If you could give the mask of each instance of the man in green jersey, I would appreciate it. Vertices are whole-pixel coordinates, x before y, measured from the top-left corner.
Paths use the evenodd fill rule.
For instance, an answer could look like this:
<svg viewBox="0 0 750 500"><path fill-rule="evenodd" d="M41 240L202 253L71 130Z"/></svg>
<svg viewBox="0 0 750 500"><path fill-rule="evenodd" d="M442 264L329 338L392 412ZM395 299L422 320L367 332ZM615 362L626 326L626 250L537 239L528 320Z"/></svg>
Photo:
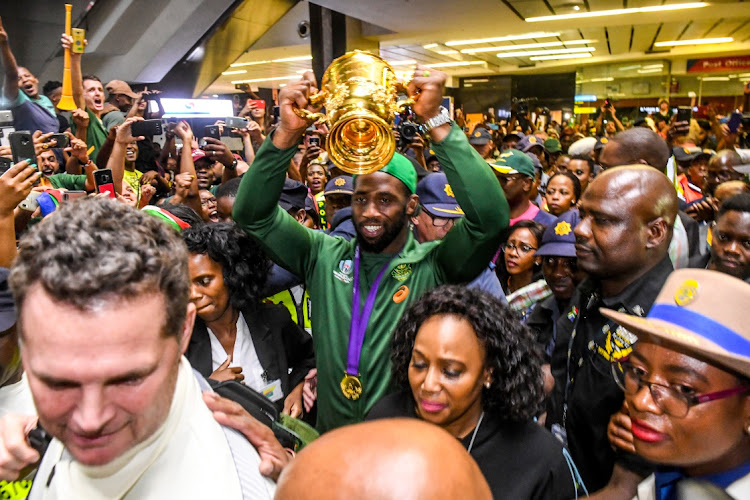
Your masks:
<svg viewBox="0 0 750 500"><path fill-rule="evenodd" d="M397 153L382 170L355 178L352 211L357 237L350 241L304 228L277 205L289 164L309 123L297 115L294 108L309 108L308 97L316 89L310 80L287 85L279 94L280 124L259 150L252 167L243 177L233 210L233 219L257 239L276 262L305 280L312 302L312 322L318 371L318 430L325 431L362 420L378 399L390 391L391 371L389 352L392 331L405 310L426 291L440 284L469 282L481 273L499 245L501 233L508 225L509 209L501 189L487 165L469 144L461 129L455 125L441 105L446 77L444 73L427 68L418 68L409 90L415 101L412 109L428 130L434 150L447 176L456 200L466 214L441 241L419 244L409 231L409 219L417 210L416 173L408 160Z"/></svg>

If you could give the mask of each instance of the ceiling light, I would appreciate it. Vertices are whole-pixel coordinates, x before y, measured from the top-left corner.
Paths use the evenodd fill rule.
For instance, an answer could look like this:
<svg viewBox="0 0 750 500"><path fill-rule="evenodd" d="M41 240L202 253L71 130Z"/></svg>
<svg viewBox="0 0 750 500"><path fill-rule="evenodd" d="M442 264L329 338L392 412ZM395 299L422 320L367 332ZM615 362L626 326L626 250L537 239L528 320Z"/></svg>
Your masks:
<svg viewBox="0 0 750 500"><path fill-rule="evenodd" d="M721 37L717 38L694 39L688 40L678 40L658 42L654 43L654 47L667 47L680 46L695 45L710 44L729 43L735 40L731 37Z"/></svg>
<svg viewBox="0 0 750 500"><path fill-rule="evenodd" d="M601 78L593 78L588 81L590 82L609 82L614 81L614 77L603 77Z"/></svg>
<svg viewBox="0 0 750 500"><path fill-rule="evenodd" d="M246 73L248 71L246 70L235 70L231 71L228 71L222 72L222 75L230 75Z"/></svg>
<svg viewBox="0 0 750 500"><path fill-rule="evenodd" d="M261 60L263 61L257 61L240 63L236 63L230 64L230 67L239 67L257 65L266 64L270 62L271 61L265 60Z"/></svg>
<svg viewBox="0 0 750 500"><path fill-rule="evenodd" d="M750 73L745 73L737 75L738 78L746 78L750 77Z"/></svg>
<svg viewBox="0 0 750 500"><path fill-rule="evenodd" d="M722 77L716 76L718 77L704 77L700 79L703 81L728 81L731 79L728 77Z"/></svg>
<svg viewBox="0 0 750 500"><path fill-rule="evenodd" d="M595 40L583 39L581 40L563 41L563 44L567 46L568 45L580 45L594 43L598 42L598 40Z"/></svg>
<svg viewBox="0 0 750 500"><path fill-rule="evenodd" d="M641 69L637 70L637 73L640 74L657 73L662 72L662 69L660 68L652 68L650 69Z"/></svg>
<svg viewBox="0 0 750 500"><path fill-rule="evenodd" d="M625 71L641 68L641 65L639 64L635 64L637 65L624 66L617 69L621 71Z"/></svg>
<svg viewBox="0 0 750 500"><path fill-rule="evenodd" d="M539 38L552 37L556 37L560 35L560 33L533 32L531 33L490 38L465 40L451 41L445 43L446 46L473 45L474 44L489 43Z"/></svg>
<svg viewBox="0 0 750 500"><path fill-rule="evenodd" d="M659 69L663 68L663 63L658 63L660 64L654 64L642 66L642 69L654 69L658 68Z"/></svg>
<svg viewBox="0 0 750 500"><path fill-rule="evenodd" d="M464 84L469 83L487 83L489 82L489 78L476 78L472 79L464 79L463 82Z"/></svg>
<svg viewBox="0 0 750 500"><path fill-rule="evenodd" d="M438 51L436 52L442 55L454 55L459 54L459 51L455 50L445 50L441 51Z"/></svg>
<svg viewBox="0 0 750 500"><path fill-rule="evenodd" d="M435 48L439 45L436 43L432 43L424 45L423 46L424 49L430 49Z"/></svg>
<svg viewBox="0 0 750 500"><path fill-rule="evenodd" d="M281 80L285 80L298 79L300 75L294 74L296 75L280 76L281 77L263 78L251 79L245 80L231 81L232 84L251 83L269 81Z"/></svg>
<svg viewBox="0 0 750 500"><path fill-rule="evenodd" d="M414 65L416 65L418 61L414 60L400 60L396 61L388 61L388 63L392 66Z"/></svg>
<svg viewBox="0 0 750 500"><path fill-rule="evenodd" d="M468 54L475 53L480 53L497 51L526 49L548 47L562 46L563 42L556 41L554 42L547 42L523 44L490 47L474 48L464 49L459 52Z"/></svg>
<svg viewBox="0 0 750 500"><path fill-rule="evenodd" d="M264 64L275 63L293 62L298 61L312 60L312 55L305 56L299 56L269 60L254 61L250 62L236 63L231 64L230 67L238 67L258 65Z"/></svg>
<svg viewBox="0 0 750 500"><path fill-rule="evenodd" d="M522 57L542 55L564 54L583 53L596 51L596 49L592 47L585 47L581 48L561 49L530 51L507 52L495 54L499 58Z"/></svg>
<svg viewBox="0 0 750 500"><path fill-rule="evenodd" d="M617 9L589 12L580 12L568 14L533 17L524 20L531 23L535 22L554 21L569 19L579 19L597 17L644 13L689 9L705 7L710 4L703 2L695 2L691 3L677 4L645 7Z"/></svg>
<svg viewBox="0 0 750 500"><path fill-rule="evenodd" d="M449 62L430 64L425 65L426 67L435 68L443 68L458 67L474 65L483 65L487 63L484 61L457 61L453 62Z"/></svg>
<svg viewBox="0 0 750 500"><path fill-rule="evenodd" d="M563 54L557 55L539 56L535 56L530 58L531 61L540 61L551 60L564 59L587 58L592 57L592 53L582 53L580 54Z"/></svg>
<svg viewBox="0 0 750 500"><path fill-rule="evenodd" d="M313 59L312 55L307 55L309 56L302 56L290 57L278 59L271 60L270 62L275 63L289 62L302 61L311 60Z"/></svg>

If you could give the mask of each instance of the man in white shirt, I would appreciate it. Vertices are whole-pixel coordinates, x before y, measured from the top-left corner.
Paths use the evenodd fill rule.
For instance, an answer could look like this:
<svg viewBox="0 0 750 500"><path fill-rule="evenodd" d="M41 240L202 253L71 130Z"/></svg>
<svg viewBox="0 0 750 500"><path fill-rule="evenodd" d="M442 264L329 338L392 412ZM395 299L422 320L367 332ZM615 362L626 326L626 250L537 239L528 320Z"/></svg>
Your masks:
<svg viewBox="0 0 750 500"><path fill-rule="evenodd" d="M272 498L275 485L259 473L260 457L245 438L217 423L200 395L207 386L182 355L188 344L196 311L188 299L187 251L177 234L168 226L150 216L109 199L87 199L65 205L23 239L9 278L17 306L22 361L38 412L40 425L53 437L39 467L29 498L124 498ZM18 454L18 470L33 460L35 451L27 450ZM7 463L0 471L1 479L14 479ZM34 426L30 418L24 425Z"/></svg>

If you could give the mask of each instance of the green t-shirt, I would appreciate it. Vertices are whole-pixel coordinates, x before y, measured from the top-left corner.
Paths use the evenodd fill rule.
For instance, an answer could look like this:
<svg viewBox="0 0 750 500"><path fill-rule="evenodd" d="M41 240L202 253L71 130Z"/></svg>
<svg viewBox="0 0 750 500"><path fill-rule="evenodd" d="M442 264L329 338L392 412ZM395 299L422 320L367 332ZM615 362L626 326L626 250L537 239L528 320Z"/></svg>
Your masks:
<svg viewBox="0 0 750 500"><path fill-rule="evenodd" d="M102 122L91 110L86 109L89 119L89 124L87 130L87 146L89 147L94 146L94 151L88 156L97 164L97 157L99 150L106 140L108 135L108 133ZM76 129L75 122L71 121L71 130L75 135Z"/></svg>
<svg viewBox="0 0 750 500"><path fill-rule="evenodd" d="M59 174L55 174L47 178L55 189L77 190L81 191L85 190L86 174L77 175L75 174L61 173Z"/></svg>
<svg viewBox="0 0 750 500"><path fill-rule="evenodd" d="M442 241L419 244L410 234L404 247L393 260L390 255L362 253L360 280L360 306L364 305L370 287L384 263L389 262L378 292L365 336L359 367L363 391L361 397L354 401L345 398L339 386L345 372L352 308L354 254L357 243L305 228L277 205L289 163L297 148L278 150L268 137L256 155L253 166L243 177L233 210L233 219L261 244L275 262L305 280L312 304L311 318L318 373L318 430L324 432L340 426L361 421L379 399L393 390L391 382L390 345L394 328L405 311L427 291L441 284L469 282L483 271L499 246L502 231L509 225L509 208L499 184L486 163L470 145L462 131L455 125L447 138L433 146L451 185L457 201L466 214Z"/></svg>

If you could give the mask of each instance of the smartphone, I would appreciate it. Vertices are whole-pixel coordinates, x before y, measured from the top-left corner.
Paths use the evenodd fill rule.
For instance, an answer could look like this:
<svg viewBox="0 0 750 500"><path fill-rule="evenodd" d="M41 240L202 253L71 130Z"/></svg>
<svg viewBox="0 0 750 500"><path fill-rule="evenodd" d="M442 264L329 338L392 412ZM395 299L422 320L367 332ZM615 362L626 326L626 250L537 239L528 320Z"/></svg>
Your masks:
<svg viewBox="0 0 750 500"><path fill-rule="evenodd" d="M37 451L41 457L43 456L52 440L52 436L48 434L40 424L36 424L38 425L28 433L27 438L29 445Z"/></svg>
<svg viewBox="0 0 750 500"><path fill-rule="evenodd" d="M220 139L221 135L220 134L220 127L217 125L208 125L203 128L205 129L204 130L203 137L210 137L216 139Z"/></svg>
<svg viewBox="0 0 750 500"><path fill-rule="evenodd" d="M65 202L87 197L87 193L84 191L71 190L73 191L64 191L62 194L64 203Z"/></svg>
<svg viewBox="0 0 750 500"><path fill-rule="evenodd" d="M74 28L70 31L73 39L73 45L71 51L75 53L84 53L85 49L84 41L85 39L85 29Z"/></svg>
<svg viewBox="0 0 750 500"><path fill-rule="evenodd" d="M604 104L604 108L609 109L612 107L612 104L610 100L609 99L605 99Z"/></svg>
<svg viewBox="0 0 750 500"><path fill-rule="evenodd" d="M163 131L162 123L161 119L154 119L150 120L147 120L135 122L131 125L131 133L134 137L143 136L148 136L161 135Z"/></svg>
<svg viewBox="0 0 750 500"><path fill-rule="evenodd" d="M498 124L490 123L488 126L490 130L499 130L499 128Z"/></svg>
<svg viewBox="0 0 750 500"><path fill-rule="evenodd" d="M65 134L61 133L57 133L52 135L48 140L55 140L56 142L55 148L63 148L68 147L69 143L69 137Z"/></svg>
<svg viewBox="0 0 750 500"><path fill-rule="evenodd" d="M8 158L4 157L0 157L0 176L1 176L10 169L13 164L12 160Z"/></svg>
<svg viewBox="0 0 750 500"><path fill-rule="evenodd" d="M108 193L110 198L116 198L111 169L102 169L93 172L96 188L96 193Z"/></svg>
<svg viewBox="0 0 750 500"><path fill-rule="evenodd" d="M36 164L36 156L31 132L27 131L16 131L9 134L9 140L12 152L13 163L17 163L30 158Z"/></svg>
<svg viewBox="0 0 750 500"><path fill-rule="evenodd" d="M264 100L260 99L251 99L247 102L253 103L255 107L256 108L260 109L264 109L266 104Z"/></svg>
<svg viewBox="0 0 750 500"><path fill-rule="evenodd" d="M737 112L733 112L730 117L727 124L729 129L729 132L733 134L736 133L742 120L742 113Z"/></svg>
<svg viewBox="0 0 750 500"><path fill-rule="evenodd" d="M320 147L320 137L316 136L311 136L309 137L308 138L308 147L313 146Z"/></svg>
<svg viewBox="0 0 750 500"><path fill-rule="evenodd" d="M225 127L229 129L235 128L238 129L244 129L248 126L248 121L246 118L236 117L227 117L225 120Z"/></svg>
<svg viewBox="0 0 750 500"><path fill-rule="evenodd" d="M273 109L273 114L274 122L278 122L280 115L280 110L279 106L274 106Z"/></svg>
<svg viewBox="0 0 750 500"><path fill-rule="evenodd" d="M692 108L688 106L679 106L676 116L676 122L685 122L685 121L689 122L692 116Z"/></svg>

